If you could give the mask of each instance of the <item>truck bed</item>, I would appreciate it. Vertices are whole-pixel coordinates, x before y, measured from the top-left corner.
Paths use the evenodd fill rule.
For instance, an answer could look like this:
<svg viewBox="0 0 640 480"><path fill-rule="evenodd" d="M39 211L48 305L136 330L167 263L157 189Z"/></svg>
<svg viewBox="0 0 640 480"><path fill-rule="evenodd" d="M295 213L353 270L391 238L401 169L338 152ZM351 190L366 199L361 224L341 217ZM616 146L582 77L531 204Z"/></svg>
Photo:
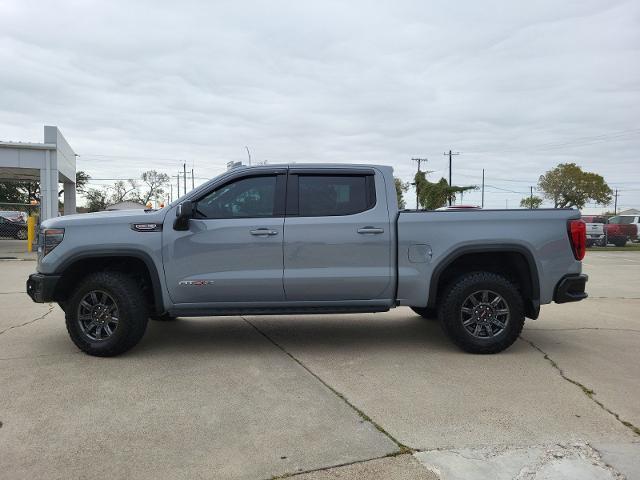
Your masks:
<svg viewBox="0 0 640 480"><path fill-rule="evenodd" d="M491 248L502 251L508 250L524 257L531 267L536 269L539 276L539 297L541 305L553 300L554 288L564 275L581 272L581 263L574 258L567 233L567 221L580 218L579 210L572 209L553 209L517 210L506 210L430 211L403 211L399 213L397 222L398 262L398 275L397 298L400 305L419 305L424 302L424 292L432 293L431 283L437 280L439 272L461 255L472 255L480 249L484 252ZM435 301L433 295L429 295L428 303Z"/></svg>

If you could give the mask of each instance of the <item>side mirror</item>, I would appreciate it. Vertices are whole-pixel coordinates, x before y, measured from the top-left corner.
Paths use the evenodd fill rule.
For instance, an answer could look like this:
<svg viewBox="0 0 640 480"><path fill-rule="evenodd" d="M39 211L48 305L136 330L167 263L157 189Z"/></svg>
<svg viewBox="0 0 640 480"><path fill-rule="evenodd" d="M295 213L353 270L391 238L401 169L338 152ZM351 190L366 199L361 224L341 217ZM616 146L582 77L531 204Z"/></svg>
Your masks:
<svg viewBox="0 0 640 480"><path fill-rule="evenodd" d="M178 205L176 211L176 218L173 226L174 230L178 230L183 231L188 230L189 219L193 217L195 210L195 204L191 201L187 200Z"/></svg>

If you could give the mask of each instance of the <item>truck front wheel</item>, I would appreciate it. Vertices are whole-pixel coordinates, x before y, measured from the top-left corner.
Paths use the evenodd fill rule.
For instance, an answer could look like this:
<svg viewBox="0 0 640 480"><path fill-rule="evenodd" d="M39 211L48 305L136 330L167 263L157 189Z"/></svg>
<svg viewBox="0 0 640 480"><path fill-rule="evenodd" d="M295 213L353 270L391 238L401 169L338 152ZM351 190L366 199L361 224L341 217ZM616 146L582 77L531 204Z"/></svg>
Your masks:
<svg viewBox="0 0 640 480"><path fill-rule="evenodd" d="M128 275L118 272L98 272L89 275L82 280L65 304L65 314L67 330L72 340L82 351L95 356L114 356L129 350L138 343L144 334L148 320L148 315L145 298L137 283Z"/></svg>
<svg viewBox="0 0 640 480"><path fill-rule="evenodd" d="M446 334L461 348L469 353L487 354L500 352L512 345L521 333L525 321L522 297L515 285L503 276L488 272L476 272L463 275L449 285L443 296L439 309L439 319Z"/></svg>

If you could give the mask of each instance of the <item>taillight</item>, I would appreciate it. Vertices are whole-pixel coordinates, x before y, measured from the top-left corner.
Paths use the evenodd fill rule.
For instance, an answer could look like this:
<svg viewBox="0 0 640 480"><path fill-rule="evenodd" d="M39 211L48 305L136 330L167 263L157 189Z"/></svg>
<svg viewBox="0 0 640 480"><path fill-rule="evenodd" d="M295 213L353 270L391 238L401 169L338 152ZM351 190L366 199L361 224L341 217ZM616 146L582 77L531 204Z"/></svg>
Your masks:
<svg viewBox="0 0 640 480"><path fill-rule="evenodd" d="M584 258L586 251L586 225L584 221L580 220L570 220L568 223L568 233L574 256L577 260L581 260Z"/></svg>

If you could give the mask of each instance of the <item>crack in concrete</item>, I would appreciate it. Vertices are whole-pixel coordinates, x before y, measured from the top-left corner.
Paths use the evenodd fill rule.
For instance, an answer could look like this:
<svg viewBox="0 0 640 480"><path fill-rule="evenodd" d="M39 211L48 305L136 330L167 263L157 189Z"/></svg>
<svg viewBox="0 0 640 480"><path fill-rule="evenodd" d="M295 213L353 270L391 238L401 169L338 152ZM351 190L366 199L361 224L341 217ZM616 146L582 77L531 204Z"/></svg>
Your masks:
<svg viewBox="0 0 640 480"><path fill-rule="evenodd" d="M344 467L366 463L371 461L380 460L387 458L408 454L410 453L393 453L388 455L379 456L361 460L357 460L313 469L303 470L291 473L287 473L280 475L276 475L268 478L268 480L278 480L290 478L306 474L325 471L331 470L331 469Z"/></svg>
<svg viewBox="0 0 640 480"><path fill-rule="evenodd" d="M48 315L53 311L54 306L55 305L51 304L49 306L49 310L42 315L36 318L19 325L15 325L7 328L1 331L0 330L0 335L1 335L10 330L17 328L23 327L31 324L46 317Z"/></svg>
<svg viewBox="0 0 640 480"><path fill-rule="evenodd" d="M0 295L15 294L23 294L27 292L25 291L9 291L7 292L0 292Z"/></svg>
<svg viewBox="0 0 640 480"><path fill-rule="evenodd" d="M584 459L588 460L593 464L609 472L618 480L625 480L626 477L620 472L610 465L606 464L602 459L600 454L597 450L587 443L575 443L571 446L557 444L552 447L548 448L532 463L523 466L513 480L534 480L542 468L551 463L575 453Z"/></svg>
<svg viewBox="0 0 640 480"><path fill-rule="evenodd" d="M594 390L587 387L581 383L567 376L559 365L543 350L530 340L528 340L521 336L520 338L527 343L533 348L543 354L545 360L547 360L558 372L563 379L575 385L581 389L585 395L605 411L611 415L623 425L628 428L637 435L640 436L640 428L629 422L621 418L619 414L606 407L602 402L595 398L596 394Z"/></svg>
<svg viewBox="0 0 640 480"><path fill-rule="evenodd" d="M300 360L260 329L253 323L243 316L240 317L260 334L304 369L329 390L344 402L351 408L365 421L371 424L377 430L391 440L400 450L384 456L382 458L399 455L407 453L413 453L420 450L406 446L394 437L364 412L347 399L345 395L338 391L330 385Z"/></svg>

